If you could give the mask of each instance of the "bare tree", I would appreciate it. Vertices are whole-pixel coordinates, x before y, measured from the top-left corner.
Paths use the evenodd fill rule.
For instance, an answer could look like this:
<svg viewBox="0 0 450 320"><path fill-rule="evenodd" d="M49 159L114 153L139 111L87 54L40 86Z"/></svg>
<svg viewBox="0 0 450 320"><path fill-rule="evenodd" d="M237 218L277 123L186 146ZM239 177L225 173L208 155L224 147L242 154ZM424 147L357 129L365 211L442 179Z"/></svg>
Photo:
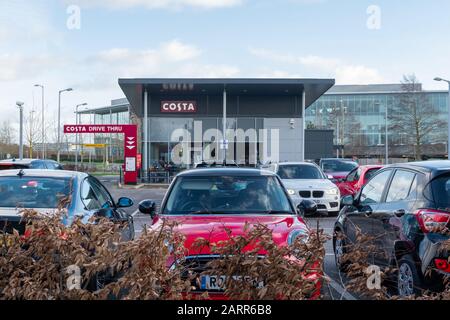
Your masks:
<svg viewBox="0 0 450 320"><path fill-rule="evenodd" d="M3 121L0 128L0 144L7 145L12 145L15 138L15 131L8 121Z"/></svg>
<svg viewBox="0 0 450 320"><path fill-rule="evenodd" d="M410 75L404 75L402 83L402 91L399 95L397 104L390 106L389 115L390 125L390 129L394 134L407 133L413 141L414 149L414 155L416 160L422 160L422 146L426 143L430 143L439 136L435 133L439 132L445 123L439 116L438 110L432 105L426 94L422 91L422 87L414 74Z"/></svg>
<svg viewBox="0 0 450 320"><path fill-rule="evenodd" d="M32 110L26 118L25 116L24 129L24 136L26 140L28 146L29 158L33 158L35 144L41 141L41 125L39 120L40 116L38 112Z"/></svg>

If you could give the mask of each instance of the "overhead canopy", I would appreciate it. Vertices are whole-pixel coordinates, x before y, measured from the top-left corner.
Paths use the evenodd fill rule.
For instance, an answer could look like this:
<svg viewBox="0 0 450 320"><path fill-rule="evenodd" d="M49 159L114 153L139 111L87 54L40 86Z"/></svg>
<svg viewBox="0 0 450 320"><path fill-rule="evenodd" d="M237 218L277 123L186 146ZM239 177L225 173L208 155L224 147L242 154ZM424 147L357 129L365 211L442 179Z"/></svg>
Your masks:
<svg viewBox="0 0 450 320"><path fill-rule="evenodd" d="M184 93L188 95L196 94L215 95L222 94L225 88L228 94L233 95L301 95L305 92L306 102L306 108L311 105L335 84L335 79L218 79L167 78L163 79L119 79L119 85L130 103L133 110L140 115L143 104L143 93L146 89L151 97L152 94L162 94L173 93L179 95Z"/></svg>

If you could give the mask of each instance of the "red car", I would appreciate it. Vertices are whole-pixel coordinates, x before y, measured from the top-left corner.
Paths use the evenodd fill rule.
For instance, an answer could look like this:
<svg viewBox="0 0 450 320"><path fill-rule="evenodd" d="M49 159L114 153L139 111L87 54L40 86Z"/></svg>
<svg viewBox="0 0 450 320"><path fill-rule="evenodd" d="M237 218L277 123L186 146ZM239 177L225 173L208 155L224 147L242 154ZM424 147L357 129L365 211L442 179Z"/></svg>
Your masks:
<svg viewBox="0 0 450 320"><path fill-rule="evenodd" d="M339 189L341 194L341 198L345 196L353 195L357 194L362 187L368 182L375 173L384 167L379 165L364 165L366 166L361 166L352 170L342 182L337 182L336 184Z"/></svg>
<svg viewBox="0 0 450 320"><path fill-rule="evenodd" d="M254 169L221 168L219 169L198 169L184 172L178 175L171 185L162 203L159 213L156 213L156 204L151 200L146 200L140 203L139 210L145 214L150 214L153 219L153 228L157 228L166 221L177 222L176 231L184 235L186 239L184 245L187 252L186 261L194 261L204 267L208 262L217 257L207 245L199 252L199 248L194 248L193 243L199 238L207 239L211 243L228 240L230 236L227 232L231 232L231 237L245 234L246 225L262 224L268 226L272 231L274 242L281 247L291 244L299 236L307 236L309 232L308 226L303 218L303 213L314 213L317 209L316 203L306 200L296 209L280 180L275 174ZM207 291L211 299L225 299L222 288L218 284L222 276L200 275L200 279L195 284L194 294L201 294ZM317 281L316 289L312 295L313 299L319 297L321 288L321 281ZM172 267L173 261L169 261L168 267ZM322 277L318 270L317 279Z"/></svg>

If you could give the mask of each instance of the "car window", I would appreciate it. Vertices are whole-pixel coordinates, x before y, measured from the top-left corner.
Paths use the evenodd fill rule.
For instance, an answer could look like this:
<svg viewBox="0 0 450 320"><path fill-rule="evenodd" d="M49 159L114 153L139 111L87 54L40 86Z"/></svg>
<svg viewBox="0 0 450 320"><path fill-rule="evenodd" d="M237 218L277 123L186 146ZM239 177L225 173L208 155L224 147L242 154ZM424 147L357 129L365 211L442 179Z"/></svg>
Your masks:
<svg viewBox="0 0 450 320"><path fill-rule="evenodd" d="M371 169L367 171L364 178L366 180L364 181L369 181L379 170L380 169Z"/></svg>
<svg viewBox="0 0 450 320"><path fill-rule="evenodd" d="M348 182L352 182L356 180L356 177L358 169L355 169L348 175L347 180Z"/></svg>
<svg viewBox="0 0 450 320"><path fill-rule="evenodd" d="M337 159L335 160L324 160L322 163L322 168L324 172L349 172L353 170L355 168L359 166L356 162L348 161L346 161Z"/></svg>
<svg viewBox="0 0 450 320"><path fill-rule="evenodd" d="M164 214L194 214L200 212L203 214L213 213L228 214L246 214L250 213L263 214L279 213L288 214L293 214L294 212L288 197L282 186L277 178L273 176L215 176L211 177L178 177L174 186L168 197L167 202L163 211Z"/></svg>
<svg viewBox="0 0 450 320"><path fill-rule="evenodd" d="M281 179L300 179L304 180L315 179L326 179L320 170L320 169L315 166L311 165L304 165L298 164L300 165L281 165L278 170L278 174Z"/></svg>
<svg viewBox="0 0 450 320"><path fill-rule="evenodd" d="M62 169L60 165L56 162L52 161L46 161L46 164L49 169L56 170L60 170Z"/></svg>
<svg viewBox="0 0 450 320"><path fill-rule="evenodd" d="M31 161L30 168L33 169L47 169L47 168L45 164L43 161L33 161L32 163Z"/></svg>
<svg viewBox="0 0 450 320"><path fill-rule="evenodd" d="M81 187L81 199L83 203L85 206L86 210L97 210L101 208L101 205L99 200L93 187L88 179L85 179L82 184Z"/></svg>
<svg viewBox="0 0 450 320"><path fill-rule="evenodd" d="M72 180L69 178L31 177L24 177L20 178L15 176L13 177L0 177L0 207L7 208L20 208L43 209L55 209L62 204L61 201L68 205L70 202L68 197L71 195L72 189Z"/></svg>
<svg viewBox="0 0 450 320"><path fill-rule="evenodd" d="M96 180L92 178L89 178L90 183L93 188L95 193L96 193L98 201L100 202L101 208L108 208L112 206L113 204L113 200L108 193L105 188L101 183Z"/></svg>
<svg viewBox="0 0 450 320"><path fill-rule="evenodd" d="M415 179L416 174L412 172L401 170L397 170L394 176L392 181L387 195L386 202L392 202L399 201L407 199L410 193L411 187Z"/></svg>
<svg viewBox="0 0 450 320"><path fill-rule="evenodd" d="M393 170L388 170L380 173L372 178L366 186L361 190L360 204L365 205L377 203L381 201L384 189Z"/></svg>

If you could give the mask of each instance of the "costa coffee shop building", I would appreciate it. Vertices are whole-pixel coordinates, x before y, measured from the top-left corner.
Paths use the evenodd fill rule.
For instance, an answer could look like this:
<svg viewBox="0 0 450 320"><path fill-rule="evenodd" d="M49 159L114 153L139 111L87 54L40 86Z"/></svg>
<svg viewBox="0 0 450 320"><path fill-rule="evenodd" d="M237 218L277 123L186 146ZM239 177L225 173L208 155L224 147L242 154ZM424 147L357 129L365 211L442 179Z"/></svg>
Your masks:
<svg viewBox="0 0 450 320"><path fill-rule="evenodd" d="M194 136L194 122L201 121L203 133L210 129L223 130L223 114L226 109L226 129L242 130L255 129L257 133L261 129L279 129L279 161L300 161L305 158L304 111L335 84L334 79L119 79L119 84L130 104L130 112L132 119L140 125L140 153L142 153L142 168L145 170L160 160L171 162L172 150L179 142L171 140L172 133L178 129L185 129ZM213 155L222 160L224 158L218 153L225 152L219 141L205 141L200 136L201 141L196 141L204 146L212 144ZM227 154L227 159L242 164L248 164L248 158L240 156L230 159ZM203 155L192 152L191 164L202 161ZM263 162L259 145L256 151L259 160ZM245 149L248 150L251 141L246 141Z"/></svg>

